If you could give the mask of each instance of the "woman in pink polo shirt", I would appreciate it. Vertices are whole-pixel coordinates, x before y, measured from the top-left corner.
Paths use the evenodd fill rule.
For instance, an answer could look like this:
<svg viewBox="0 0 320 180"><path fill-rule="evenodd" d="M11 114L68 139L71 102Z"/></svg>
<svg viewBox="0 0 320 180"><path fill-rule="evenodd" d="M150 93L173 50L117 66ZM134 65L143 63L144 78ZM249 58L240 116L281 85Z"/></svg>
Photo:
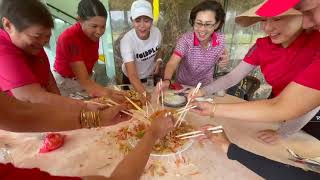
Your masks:
<svg viewBox="0 0 320 180"><path fill-rule="evenodd" d="M219 2L207 0L209 1L204 1L194 7L191 12L189 21L194 31L185 33L178 41L175 49L165 68L164 79L162 89L168 88L171 78L176 70L176 81L182 84L193 86L196 86L200 82L204 85L210 84L213 80L214 67L219 61L225 50L225 39L223 34L217 32L222 28L225 21L225 13L223 8ZM221 61L221 66L225 66L228 62L228 60L224 61Z"/></svg>
<svg viewBox="0 0 320 180"><path fill-rule="evenodd" d="M117 98L123 94L103 87L92 80L91 76L94 64L96 63L98 59L99 39L105 32L107 16L107 12L103 4L98 0L81 0L78 5L78 10L79 22L78 22L64 31L60 36L57 42L56 53L56 58L54 66L55 70L55 76L57 83L62 95L66 96L70 94L84 90L86 90L89 95L93 97L107 96Z"/></svg>
<svg viewBox="0 0 320 180"><path fill-rule="evenodd" d="M74 110L95 109L92 104L86 104L85 102L61 96L49 67L48 59L44 51L43 46L48 43L53 25L52 16L44 4L35 0L26 0L22 3L18 0L2 0L0 4L0 15L1 19L0 38L0 91L3 92L20 100L29 102L47 104L55 106L59 106L67 110ZM104 112L106 119L112 119L122 108L116 107L109 108Z"/></svg>
<svg viewBox="0 0 320 180"><path fill-rule="evenodd" d="M229 88L236 84L240 81L254 69L259 66L266 80L272 87L272 91L271 98L277 98L281 93L291 82L295 82L302 86L306 86L315 89L319 89L319 82L316 82L312 76L305 73L308 69L310 65L314 63L319 56L320 48L320 35L319 31L302 30L302 15L298 10L291 9L278 16L270 18L262 18L256 15L255 11L263 5L263 3L236 17L236 22L245 27L261 21L262 30L269 36L263 38L259 38L247 54L244 59L233 71L214 82L203 88L199 91L198 95L210 95L215 92ZM318 123L309 122L317 114L320 108L316 108L308 113L295 119L289 120L282 124L280 128L276 131L272 130L266 130L258 133L258 137L265 142L270 143L274 143L281 137L286 137L298 131L302 128L315 137L320 138L320 133L309 131L309 127ZM296 95L303 96L303 93ZM318 76L316 73L311 75ZM250 109L248 109L247 112L250 113Z"/></svg>

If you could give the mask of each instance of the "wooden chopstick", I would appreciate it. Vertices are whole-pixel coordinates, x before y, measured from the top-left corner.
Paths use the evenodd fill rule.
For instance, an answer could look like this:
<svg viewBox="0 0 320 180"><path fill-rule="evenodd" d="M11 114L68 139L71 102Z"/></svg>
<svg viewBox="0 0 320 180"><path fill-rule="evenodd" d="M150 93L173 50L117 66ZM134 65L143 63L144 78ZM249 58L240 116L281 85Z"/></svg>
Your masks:
<svg viewBox="0 0 320 180"><path fill-rule="evenodd" d="M157 95L157 105L159 105L159 100L160 102L159 98L160 100L160 92L158 92ZM160 91L161 87L161 83L159 83L158 87L157 85L158 91Z"/></svg>
<svg viewBox="0 0 320 180"><path fill-rule="evenodd" d="M85 103L89 103L98 105L102 106L106 106L106 104L101 103L93 101L84 101Z"/></svg>
<svg viewBox="0 0 320 180"><path fill-rule="evenodd" d="M185 113L185 112L195 108L198 106L193 106L191 107L190 107L186 109L176 112L176 114L178 114Z"/></svg>
<svg viewBox="0 0 320 180"><path fill-rule="evenodd" d="M197 130L199 131L194 131L178 135L175 137L180 137L192 135L200 133L203 133L203 131ZM217 131L222 130L223 127L221 126L222 125L218 126L206 129L209 131Z"/></svg>
<svg viewBox="0 0 320 180"><path fill-rule="evenodd" d="M107 106L111 107L115 105L113 105L108 103L105 104L97 102L91 101L85 101L85 103L90 103L103 106ZM133 114L132 113L128 111L122 110L123 111L119 111L121 112L128 115L133 116ZM118 105L120 104L115 104Z"/></svg>
<svg viewBox="0 0 320 180"><path fill-rule="evenodd" d="M222 125L221 125L214 127L206 129L210 131L221 129L223 129Z"/></svg>
<svg viewBox="0 0 320 180"><path fill-rule="evenodd" d="M188 111L184 111L186 112L181 114L180 115L178 119L175 124L175 127L179 127L180 126ZM201 86L201 83L199 82L196 87L192 93L192 95L193 97L195 93L197 93ZM184 109L186 109L189 105L191 101L191 99L189 99Z"/></svg>
<svg viewBox="0 0 320 180"><path fill-rule="evenodd" d="M198 107L196 106L188 106L190 107L178 109L177 112L181 112L186 110L187 109L192 109Z"/></svg>
<svg viewBox="0 0 320 180"><path fill-rule="evenodd" d="M180 137L180 139L188 139L197 137L206 135L203 133L199 133L197 134L186 136ZM222 128L221 130L211 131L209 132L212 133L214 134L215 133L222 133L223 132Z"/></svg>
<svg viewBox="0 0 320 180"><path fill-rule="evenodd" d="M162 91L160 87L161 94L161 106L163 110L164 108L164 96L163 89ZM160 79L160 86L161 88L163 84L162 82L162 79Z"/></svg>
<svg viewBox="0 0 320 180"><path fill-rule="evenodd" d="M125 96L126 99L137 109L143 112L145 111L136 104L129 98Z"/></svg>
<svg viewBox="0 0 320 180"><path fill-rule="evenodd" d="M118 91L122 91L118 86L114 85L113 84L113 88Z"/></svg>

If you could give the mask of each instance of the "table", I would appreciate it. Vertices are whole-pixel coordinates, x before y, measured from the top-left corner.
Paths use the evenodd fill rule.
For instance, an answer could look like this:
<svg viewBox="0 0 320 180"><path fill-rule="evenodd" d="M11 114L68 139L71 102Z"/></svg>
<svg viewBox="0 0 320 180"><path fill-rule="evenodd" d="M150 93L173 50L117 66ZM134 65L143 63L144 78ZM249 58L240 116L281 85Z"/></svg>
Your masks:
<svg viewBox="0 0 320 180"><path fill-rule="evenodd" d="M103 175L108 176L113 170L119 161L123 158L123 154L119 151L112 133L131 122L123 122L123 123L113 126L96 129L82 129L73 131L61 132L67 135L65 145L61 148L52 152L44 154L37 153L42 143L43 133L16 133L0 131L0 139L2 143L6 143L16 166L28 168L36 167L49 172L54 175L80 176L89 175ZM211 179L245 179L254 180L262 178L235 161L228 160L225 155L220 149L210 142L202 145L196 142L191 148L176 157L164 158L160 158L151 157L147 165L147 169L151 166L161 171L154 174L149 170L147 170L141 179L158 179L162 180L173 179L190 179L194 180ZM205 124L212 123L219 125L223 125L225 130L231 141L243 148L255 153L269 158L278 161L297 166L300 166L287 160L289 156L285 149L285 145L289 147L299 154L308 157L319 156L320 148L320 142L316 139L302 132L300 132L279 144L272 146L261 143L254 138L257 131L269 128L275 128L279 125L275 123L256 123L242 122L230 119L222 119L205 117L201 117L193 113L188 113L187 120L197 128ZM241 99L227 95L223 97L214 97L215 102L224 102L226 103L243 101ZM186 162L176 164L177 160Z"/></svg>

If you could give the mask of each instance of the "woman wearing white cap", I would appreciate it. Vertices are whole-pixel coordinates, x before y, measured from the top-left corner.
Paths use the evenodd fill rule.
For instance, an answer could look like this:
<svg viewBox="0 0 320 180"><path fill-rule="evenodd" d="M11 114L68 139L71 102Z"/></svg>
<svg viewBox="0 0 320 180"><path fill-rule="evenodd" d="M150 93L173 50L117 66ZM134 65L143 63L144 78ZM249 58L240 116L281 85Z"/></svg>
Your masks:
<svg viewBox="0 0 320 180"><path fill-rule="evenodd" d="M159 55L162 36L158 28L153 25L153 19L152 6L148 1L144 0L138 0L132 3L131 10L131 18L133 26L133 29L126 33L120 42L120 48L122 59L123 59L122 70L124 74L123 79L123 84L131 83L135 89L137 91L142 94L146 91L142 83L145 82L148 76L159 73L160 63L161 65L162 60Z"/></svg>
<svg viewBox="0 0 320 180"><path fill-rule="evenodd" d="M272 98L279 98L282 91L284 91L287 85L293 82L313 89L320 89L320 84L311 77L316 75L304 72L317 58L320 48L319 42L320 40L320 33L317 31L307 31L302 29L302 14L298 11L291 9L278 16L270 18L262 18L254 13L263 5L263 3L236 17L236 22L241 25L246 27L261 21L262 30L269 36L258 39L256 43L247 54L244 59L232 72L207 86L201 89L199 95L204 95L211 94L220 90L228 88L236 84L259 65L266 80L272 87ZM277 132L270 130L263 131L259 133L259 138L268 143L272 143L279 138L278 133L283 137L290 135L298 131L304 126L315 116L319 109L319 107L302 116L291 120L283 124ZM261 118L256 111L252 111L251 106L238 104L234 106L219 104L214 106L214 115L219 116L235 118L239 118L252 121L277 121L278 118ZM238 114L221 112L226 108L233 113L235 108L243 109L241 110L247 114L243 116ZM320 138L319 134L312 131L308 131L307 127L317 125L311 122L304 128L313 136ZM213 114L211 108L204 106L210 106L207 104L201 104L205 109L209 110L209 114ZM259 110L264 113L264 109Z"/></svg>

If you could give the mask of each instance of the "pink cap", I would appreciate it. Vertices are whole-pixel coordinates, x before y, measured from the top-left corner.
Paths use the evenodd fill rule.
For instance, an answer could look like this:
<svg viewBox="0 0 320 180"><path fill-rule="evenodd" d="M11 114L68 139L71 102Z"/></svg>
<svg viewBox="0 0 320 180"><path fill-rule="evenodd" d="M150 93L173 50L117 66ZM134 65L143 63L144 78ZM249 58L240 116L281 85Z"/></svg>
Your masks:
<svg viewBox="0 0 320 180"><path fill-rule="evenodd" d="M257 15L265 17L269 17L278 16L278 15L283 13L293 7L301 1L299 0L267 0L262 6L262 7L257 10L256 13Z"/></svg>

